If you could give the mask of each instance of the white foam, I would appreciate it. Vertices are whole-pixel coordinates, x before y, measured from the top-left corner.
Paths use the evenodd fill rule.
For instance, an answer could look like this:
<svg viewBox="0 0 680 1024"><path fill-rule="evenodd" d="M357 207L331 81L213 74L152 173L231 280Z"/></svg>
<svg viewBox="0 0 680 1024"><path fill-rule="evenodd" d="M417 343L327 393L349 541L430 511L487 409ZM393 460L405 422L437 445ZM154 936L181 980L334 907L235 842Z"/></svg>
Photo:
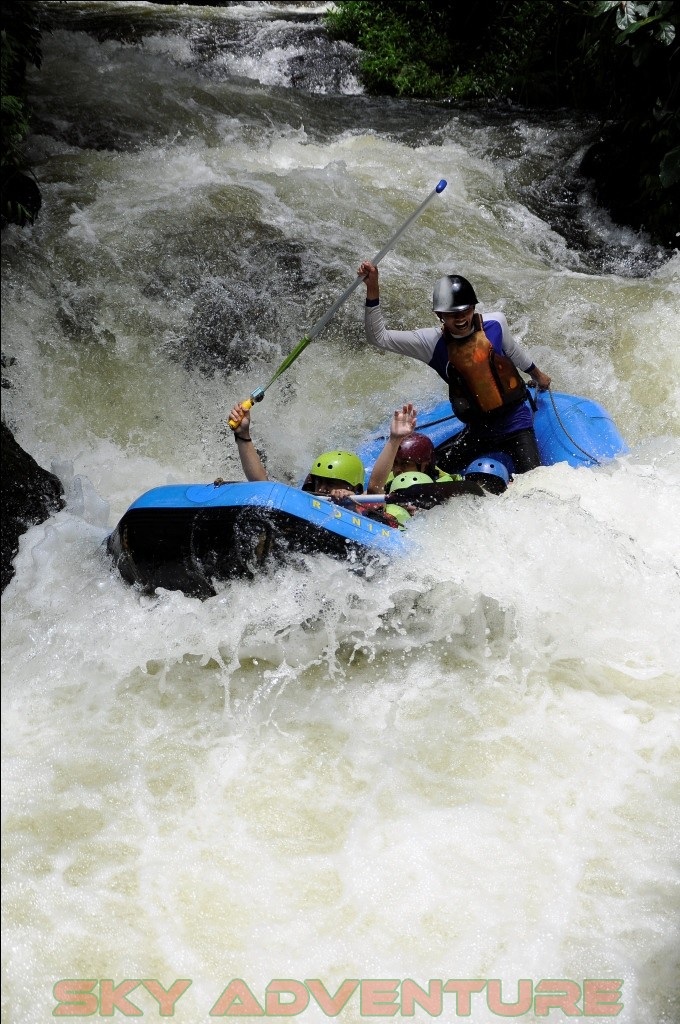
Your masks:
<svg viewBox="0 0 680 1024"><path fill-rule="evenodd" d="M365 125L323 123L313 102L232 82L212 87L187 64L171 70L157 40L147 53L57 32L44 40L49 68L103 82L103 95L155 125L136 147L115 152L43 145L46 205L34 229L6 229L3 316L5 353L18 357L2 405L22 444L66 485L67 507L21 537L15 576L2 597L6 979L3 1016L21 1022L52 1014L51 985L62 978L194 978L174 1015L179 1022L203 1019L231 977L243 977L259 997L272 977L319 978L333 991L344 978L542 978L622 978L625 1024L654 1024L673 1015L677 822L679 612L676 261L640 279L577 269L555 233L509 194L504 167L433 126L415 145L368 114ZM320 555L227 585L205 603L170 591L147 597L121 582L101 544L130 501L152 485L240 477L238 455L223 422L232 402L266 381L287 352L442 176L450 185L381 266L383 302L392 327L427 324L432 277L455 269L473 278L487 308L502 308L558 388L600 400L633 446L631 454L595 470L546 467L517 480L499 499L464 499L413 518L410 554L367 572ZM255 407L253 433L275 476L298 480L327 442L352 446L404 398L422 405L441 395L429 368L363 346L360 294ZM207 283L262 289L258 262L268 244L279 247L278 305L249 311L242 329L251 363L210 379L177 357ZM163 104L125 89L149 59L165 93ZM238 259L219 267L220 245L236 218ZM166 51L179 63L190 58L174 36ZM414 112L402 104L382 112L400 123ZM427 123L427 107L417 106L419 133ZM243 225L263 234L250 246ZM150 1017L158 1008L134 994ZM326 1019L309 1008L302 1020Z"/></svg>

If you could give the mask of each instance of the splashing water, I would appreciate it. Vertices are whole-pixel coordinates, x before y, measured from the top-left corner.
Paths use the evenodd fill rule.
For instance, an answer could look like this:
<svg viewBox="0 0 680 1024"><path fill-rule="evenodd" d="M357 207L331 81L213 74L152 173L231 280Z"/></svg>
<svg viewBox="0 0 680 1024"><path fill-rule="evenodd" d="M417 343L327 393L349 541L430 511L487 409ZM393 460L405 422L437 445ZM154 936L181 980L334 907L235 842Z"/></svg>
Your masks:
<svg viewBox="0 0 680 1024"><path fill-rule="evenodd" d="M590 242L558 232L545 185L545 150L566 161L586 136L574 120L546 124L362 96L350 82L356 54L333 52L324 80L323 39L314 5L241 5L224 9L66 4L62 24L44 39L45 67L31 79L38 119L30 143L45 202L36 227L4 230L3 351L16 357L3 407L20 443L65 482L68 507L23 535L14 579L3 596L4 858L5 977L2 1019L20 1023L51 1018L59 979L193 979L173 1014L180 1023L206 1019L230 979L243 978L261 1002L270 979L320 979L333 994L344 979L502 979L509 1002L520 979L620 979L626 1024L677 1021L678 688L680 657L678 262L584 206ZM114 574L101 543L130 502L151 485L241 477L237 454L223 423L233 402L267 380L283 357L442 176L450 186L381 265L383 304L394 327L427 324L432 279L454 270L472 277L487 309L500 308L559 389L593 397L611 411L632 453L594 471L547 466L519 479L502 499L445 505L414 519L410 553L365 572L319 555L228 585L204 603L169 591L143 597ZM366 349L359 292L255 410L253 432L274 478L300 480L316 450L354 445L397 404L440 397L428 368ZM112 8L137 27L132 42L104 33ZM153 1020L160 1006L140 988L128 997ZM491 1019L482 994L469 1020ZM340 1019L362 1019L355 996ZM311 53L302 88L289 88ZM312 1003L301 1019L327 1019Z"/></svg>

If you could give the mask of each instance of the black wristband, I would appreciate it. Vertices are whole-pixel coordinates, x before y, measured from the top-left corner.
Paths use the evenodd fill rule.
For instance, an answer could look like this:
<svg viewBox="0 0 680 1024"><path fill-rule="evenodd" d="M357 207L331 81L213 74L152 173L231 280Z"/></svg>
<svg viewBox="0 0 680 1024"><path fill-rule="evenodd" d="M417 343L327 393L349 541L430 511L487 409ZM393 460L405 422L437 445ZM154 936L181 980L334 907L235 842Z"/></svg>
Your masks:
<svg viewBox="0 0 680 1024"><path fill-rule="evenodd" d="M234 436L237 443L240 441L245 443L249 442L252 443L252 438L248 437L249 438L246 438L234 432Z"/></svg>

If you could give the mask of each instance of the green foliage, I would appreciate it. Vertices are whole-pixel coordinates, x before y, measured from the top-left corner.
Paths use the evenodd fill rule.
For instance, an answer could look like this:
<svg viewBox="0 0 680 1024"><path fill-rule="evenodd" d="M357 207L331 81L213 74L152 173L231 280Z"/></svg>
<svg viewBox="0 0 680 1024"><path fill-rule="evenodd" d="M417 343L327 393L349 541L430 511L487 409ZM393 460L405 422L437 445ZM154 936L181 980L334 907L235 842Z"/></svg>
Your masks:
<svg viewBox="0 0 680 1024"><path fill-rule="evenodd" d="M528 69L533 68L535 79L554 76L554 62L547 65L543 57L545 41L550 42L549 53L554 50L552 36L557 37L555 5L531 0L477 0L473 3L454 2L445 6L422 0L340 0L325 20L331 34L347 40L363 50L362 72L365 85L369 92L433 98L473 99L483 97L495 98L522 90ZM573 7L565 0L558 0L559 7ZM556 79L550 88L560 91L560 83Z"/></svg>
<svg viewBox="0 0 680 1024"><path fill-rule="evenodd" d="M675 27L668 17L672 14L673 4L672 0L652 0L652 2L642 3L631 0L600 0L592 4L591 16L596 17L613 13L619 33L616 42L620 44L625 42L633 32L653 26L653 35L656 40L667 45L673 42L675 35Z"/></svg>
<svg viewBox="0 0 680 1024"><path fill-rule="evenodd" d="M680 184L680 146L678 146L666 153L661 163L660 172L660 177L662 185L666 188Z"/></svg>
<svg viewBox="0 0 680 1024"><path fill-rule="evenodd" d="M608 113L615 119L614 125L607 129L607 141L621 163L602 175L607 188L622 211L644 205L646 226L657 237L669 244L678 244L675 234L680 223L680 51L677 31L680 26L680 9L672 0L651 0L647 2L609 2L593 3L588 13L595 22L597 37L611 52L613 95L607 106ZM642 195L625 196L626 185L632 181Z"/></svg>
<svg viewBox="0 0 680 1024"><path fill-rule="evenodd" d="M27 177L21 146L30 129L30 119L26 99L25 76L27 63L41 67L39 4L31 2L0 4L0 71L2 95L0 102L0 129L2 198L0 212L3 220L18 223L32 222L39 206L39 193L35 184Z"/></svg>
<svg viewBox="0 0 680 1024"><path fill-rule="evenodd" d="M678 174L680 51L679 40L680 4L669 0L649 0L645 3L628 0L541 0L476 0L470 4L455 0L446 6L411 0L339 0L327 19L329 31L363 49L362 74L366 90L372 93L439 99L509 99L535 107L569 106L600 113L607 122L603 147L589 167L606 187L600 198L621 220L644 224L661 242L678 245L671 225L680 223L677 194Z"/></svg>
<svg viewBox="0 0 680 1024"><path fill-rule="evenodd" d="M487 14L497 5L485 0L462 7L456 18L465 31L455 31L449 8L421 0L396 0L390 3L360 0L353 3L341 3L327 15L327 26L331 34L354 43L364 51L362 73L369 92L416 97L451 96L462 98L494 92L495 69L490 65L483 74L471 75L470 55L481 56L481 48L477 41Z"/></svg>

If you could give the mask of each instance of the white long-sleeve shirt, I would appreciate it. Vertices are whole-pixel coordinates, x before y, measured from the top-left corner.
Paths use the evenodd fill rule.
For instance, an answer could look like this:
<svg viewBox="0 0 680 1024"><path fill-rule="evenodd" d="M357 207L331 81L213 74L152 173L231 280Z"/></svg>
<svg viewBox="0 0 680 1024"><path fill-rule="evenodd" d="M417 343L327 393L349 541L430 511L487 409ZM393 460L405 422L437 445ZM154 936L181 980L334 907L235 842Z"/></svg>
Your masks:
<svg viewBox="0 0 680 1024"><path fill-rule="evenodd" d="M419 359L432 367L445 382L449 383L448 370L449 363L447 343L442 328L430 327L407 331L395 331L386 328L378 300L368 300L365 310L365 329L368 342L376 348ZM535 365L526 349L512 337L504 313L490 312L482 316L484 332L497 353L506 355L518 369L527 372L533 370ZM531 412L527 403L523 402L505 412L494 415L493 423L486 425L494 433L505 434L533 427Z"/></svg>
<svg viewBox="0 0 680 1024"><path fill-rule="evenodd" d="M381 307L377 304L365 307L365 328L367 341L378 349L416 358L430 365L446 381L447 352L442 329L435 326L406 331L386 329ZM498 342L503 351L520 370L527 373L534 364L527 350L512 337L505 314L498 312L483 313L483 324L485 333L498 352ZM441 351L437 353L437 344L441 340Z"/></svg>

